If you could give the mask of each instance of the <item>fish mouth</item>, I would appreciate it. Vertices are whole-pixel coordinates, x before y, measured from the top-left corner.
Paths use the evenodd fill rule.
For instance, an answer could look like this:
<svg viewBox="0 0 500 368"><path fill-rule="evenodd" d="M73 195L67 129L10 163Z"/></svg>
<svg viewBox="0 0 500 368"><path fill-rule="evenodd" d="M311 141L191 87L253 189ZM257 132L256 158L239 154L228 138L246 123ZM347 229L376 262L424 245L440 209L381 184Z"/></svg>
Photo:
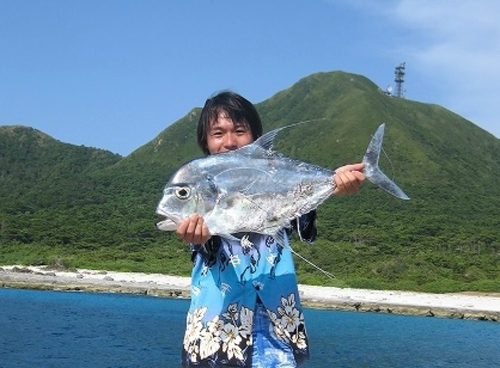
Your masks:
<svg viewBox="0 0 500 368"><path fill-rule="evenodd" d="M177 224L170 218L167 215L166 211L163 211L159 206L156 211L157 214L163 217L163 220L158 222L157 223L156 225L159 230L165 231L169 231L176 230L177 226Z"/></svg>
<svg viewBox="0 0 500 368"><path fill-rule="evenodd" d="M176 230L177 226L177 224L172 220L168 218L165 218L164 220L157 223L156 225L159 230L165 231L169 231Z"/></svg>

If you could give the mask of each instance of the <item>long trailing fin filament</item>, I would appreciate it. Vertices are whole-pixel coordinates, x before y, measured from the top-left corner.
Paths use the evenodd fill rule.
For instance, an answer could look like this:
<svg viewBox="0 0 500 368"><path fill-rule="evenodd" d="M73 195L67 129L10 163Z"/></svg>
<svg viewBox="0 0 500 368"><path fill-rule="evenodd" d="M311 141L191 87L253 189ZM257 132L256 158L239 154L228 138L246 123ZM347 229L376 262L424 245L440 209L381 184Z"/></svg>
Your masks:
<svg viewBox="0 0 500 368"><path fill-rule="evenodd" d="M307 263L315 268L320 271L328 277L333 280L337 279L336 278L334 275L318 266L313 263L301 255L290 247L290 248L295 255L296 255Z"/></svg>

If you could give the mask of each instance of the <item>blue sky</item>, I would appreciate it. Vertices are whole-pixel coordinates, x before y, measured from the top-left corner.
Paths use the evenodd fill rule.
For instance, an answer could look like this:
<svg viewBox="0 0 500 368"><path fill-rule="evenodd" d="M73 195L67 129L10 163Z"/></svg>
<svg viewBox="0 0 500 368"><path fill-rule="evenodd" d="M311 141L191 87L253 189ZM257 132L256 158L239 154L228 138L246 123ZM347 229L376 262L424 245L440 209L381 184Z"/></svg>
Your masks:
<svg viewBox="0 0 500 368"><path fill-rule="evenodd" d="M394 84L394 67L406 61L406 95L408 99L439 104L468 119L500 138L500 109L498 88L500 84L500 3L496 0L363 0L244 1L230 0L195 1L183 0L58 0L0 0L0 125L20 124L36 128L63 142L101 148L126 155L150 141L171 123L181 118L194 107L201 107L211 94L222 89L233 89L257 104L315 72L341 70L366 76L382 88Z"/></svg>

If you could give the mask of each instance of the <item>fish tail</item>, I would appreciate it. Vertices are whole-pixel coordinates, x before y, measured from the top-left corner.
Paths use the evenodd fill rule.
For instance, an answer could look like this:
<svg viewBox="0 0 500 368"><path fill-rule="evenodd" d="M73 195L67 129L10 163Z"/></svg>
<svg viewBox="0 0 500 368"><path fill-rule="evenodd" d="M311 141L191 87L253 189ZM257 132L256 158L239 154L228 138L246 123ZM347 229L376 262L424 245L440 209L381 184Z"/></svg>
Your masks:
<svg viewBox="0 0 500 368"><path fill-rule="evenodd" d="M379 165L379 159L382 146L385 124L381 124L375 133L367 149L362 162L365 164L364 171L365 176L374 184L393 195L401 199L407 200L411 199L399 187L380 170Z"/></svg>

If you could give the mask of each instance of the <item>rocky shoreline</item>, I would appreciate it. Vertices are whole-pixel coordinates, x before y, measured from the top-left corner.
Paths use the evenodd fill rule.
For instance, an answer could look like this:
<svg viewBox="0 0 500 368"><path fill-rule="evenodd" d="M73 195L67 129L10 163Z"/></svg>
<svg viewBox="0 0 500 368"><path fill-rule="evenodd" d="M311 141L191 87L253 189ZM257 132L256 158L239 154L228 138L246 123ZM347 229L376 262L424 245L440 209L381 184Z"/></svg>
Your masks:
<svg viewBox="0 0 500 368"><path fill-rule="evenodd" d="M378 312L436 317L500 321L500 294L455 293L451 294L435 294L395 291L386 291L299 285L302 304L309 307L353 311ZM189 298L190 278L157 274L87 270L80 269L73 271L49 268L41 266L1 266L0 271L0 287L22 288L29 289L138 294L175 298Z"/></svg>

